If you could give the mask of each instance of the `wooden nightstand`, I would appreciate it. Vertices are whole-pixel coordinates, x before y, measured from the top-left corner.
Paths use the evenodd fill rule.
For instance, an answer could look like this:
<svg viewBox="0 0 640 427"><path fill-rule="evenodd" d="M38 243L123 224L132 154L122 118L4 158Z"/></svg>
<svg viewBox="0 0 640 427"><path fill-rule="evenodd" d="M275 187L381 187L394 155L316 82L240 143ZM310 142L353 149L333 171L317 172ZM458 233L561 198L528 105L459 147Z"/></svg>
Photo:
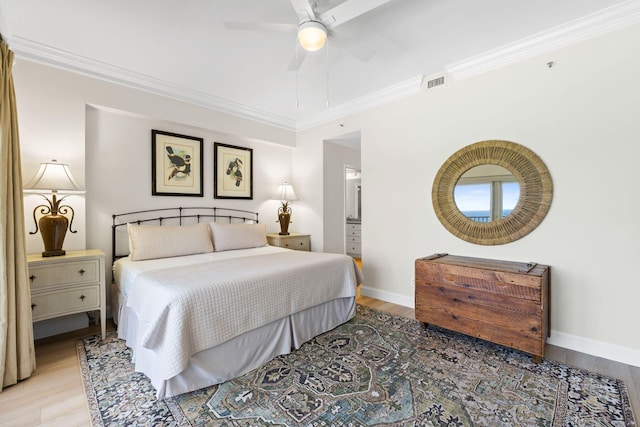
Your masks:
<svg viewBox="0 0 640 427"><path fill-rule="evenodd" d="M281 235L277 233L273 233L271 234L267 234L267 238L269 245L281 247L290 249L306 251L310 251L310 235L304 234L291 233L288 235Z"/></svg>
<svg viewBox="0 0 640 427"><path fill-rule="evenodd" d="M69 251L64 256L43 257L39 254L28 255L28 264L31 293L33 322L84 312L99 310L102 338L106 336L106 298L105 275L105 254L99 250L86 250L82 251Z"/></svg>

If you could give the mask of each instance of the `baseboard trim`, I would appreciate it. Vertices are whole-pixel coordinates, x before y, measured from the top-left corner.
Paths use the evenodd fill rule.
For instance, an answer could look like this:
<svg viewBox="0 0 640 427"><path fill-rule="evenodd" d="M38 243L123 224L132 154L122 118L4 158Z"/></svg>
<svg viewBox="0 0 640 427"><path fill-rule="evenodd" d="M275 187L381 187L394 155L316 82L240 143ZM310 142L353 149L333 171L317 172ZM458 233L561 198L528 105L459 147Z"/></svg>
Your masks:
<svg viewBox="0 0 640 427"><path fill-rule="evenodd" d="M599 357L633 366L640 367L640 351L626 347L578 336L562 332L556 330L552 330L550 339L549 337L546 343L556 346L584 353L593 356ZM367 287L363 285L360 290L361 295L410 308L415 308L415 302L413 297Z"/></svg>
<svg viewBox="0 0 640 427"><path fill-rule="evenodd" d="M582 337L554 330L552 332L546 343L568 349L618 362L633 366L640 367L640 351L633 349L609 343Z"/></svg>
<svg viewBox="0 0 640 427"><path fill-rule="evenodd" d="M40 339L76 330L86 328L89 326L89 319L86 313L80 313L36 322L33 325L33 329L34 339Z"/></svg>
<svg viewBox="0 0 640 427"><path fill-rule="evenodd" d="M415 308L415 301L413 296L409 297L409 296L399 294L367 287L362 284L360 291L361 295L381 300L387 302L411 308Z"/></svg>

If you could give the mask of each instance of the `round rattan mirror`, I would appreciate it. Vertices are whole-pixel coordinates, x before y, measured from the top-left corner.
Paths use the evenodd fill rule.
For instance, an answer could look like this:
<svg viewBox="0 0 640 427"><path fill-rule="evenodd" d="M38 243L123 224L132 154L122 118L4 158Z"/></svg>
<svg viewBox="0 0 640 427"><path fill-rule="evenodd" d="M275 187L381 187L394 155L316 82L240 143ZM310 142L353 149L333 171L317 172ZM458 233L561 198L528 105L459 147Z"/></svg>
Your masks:
<svg viewBox="0 0 640 427"><path fill-rule="evenodd" d="M432 192L432 201L437 217L447 230L462 240L481 245L499 245L515 241L528 234L540 224L549 210L553 192L552 180L548 170L540 158L528 148L510 141L488 140L475 143L461 149L446 160L435 177ZM468 170L476 166L489 164L498 165L510 171L516 179L520 188L519 198L515 208L507 215L492 222L478 222L467 217L459 210L454 199L454 189L461 176Z"/></svg>

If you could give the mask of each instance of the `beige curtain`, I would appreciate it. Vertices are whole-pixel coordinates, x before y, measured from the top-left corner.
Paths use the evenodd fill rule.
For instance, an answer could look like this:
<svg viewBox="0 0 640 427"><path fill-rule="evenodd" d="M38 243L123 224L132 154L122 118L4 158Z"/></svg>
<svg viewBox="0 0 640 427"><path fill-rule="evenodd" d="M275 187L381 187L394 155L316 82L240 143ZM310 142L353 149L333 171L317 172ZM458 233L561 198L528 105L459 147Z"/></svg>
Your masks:
<svg viewBox="0 0 640 427"><path fill-rule="evenodd" d="M13 54L0 36L1 59L0 80L0 132L1 140L0 163L0 321L0 390L30 376L35 369L35 353L33 337L30 294L26 256L21 164L16 105L12 74Z"/></svg>

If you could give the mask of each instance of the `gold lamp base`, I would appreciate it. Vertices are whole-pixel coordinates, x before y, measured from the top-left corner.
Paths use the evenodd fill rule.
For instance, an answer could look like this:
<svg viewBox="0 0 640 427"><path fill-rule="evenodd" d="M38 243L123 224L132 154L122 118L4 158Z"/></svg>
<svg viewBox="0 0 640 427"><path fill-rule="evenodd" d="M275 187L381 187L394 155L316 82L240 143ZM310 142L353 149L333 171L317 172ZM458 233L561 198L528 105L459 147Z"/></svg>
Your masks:
<svg viewBox="0 0 640 427"><path fill-rule="evenodd" d="M45 249L42 253L42 257L63 256L66 252L62 248L69 222L65 216L49 214L40 218L38 222Z"/></svg>
<svg viewBox="0 0 640 427"><path fill-rule="evenodd" d="M281 230L279 235L289 235L288 228L290 223L291 215L291 209L288 205L289 202L283 201L281 205L278 210L278 221L280 225Z"/></svg>
<svg viewBox="0 0 640 427"><path fill-rule="evenodd" d="M280 225L281 230L278 235L289 235L288 229L290 221L291 213L289 212L279 212L278 216L279 220L278 221Z"/></svg>

